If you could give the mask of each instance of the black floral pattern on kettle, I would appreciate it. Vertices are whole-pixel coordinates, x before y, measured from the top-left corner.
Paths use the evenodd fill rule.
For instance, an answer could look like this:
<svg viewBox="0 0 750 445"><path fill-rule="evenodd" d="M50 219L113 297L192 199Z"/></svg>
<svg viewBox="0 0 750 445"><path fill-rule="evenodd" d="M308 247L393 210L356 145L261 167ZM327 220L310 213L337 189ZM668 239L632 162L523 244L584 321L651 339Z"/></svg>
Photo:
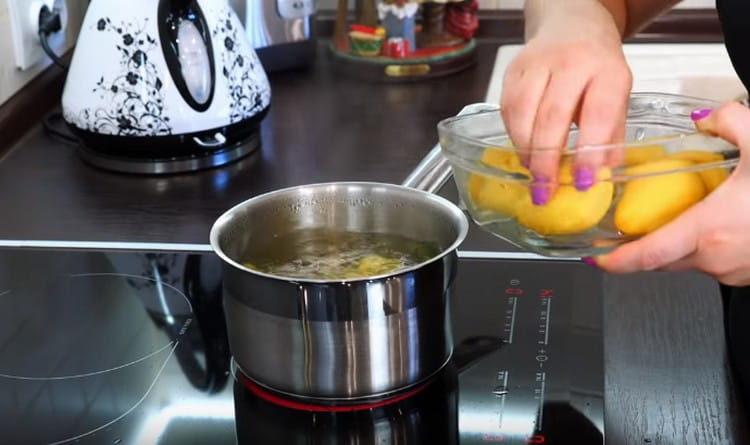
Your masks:
<svg viewBox="0 0 750 445"><path fill-rule="evenodd" d="M227 81L230 97L230 107L231 113L230 118L232 123L251 117L263 109L267 102L269 93L258 81L260 77L265 76L259 61L257 57L253 51L245 51L242 45L244 36L238 36L238 28L232 24L232 11L223 11L224 19L219 21L213 32L214 42L221 42L222 73Z"/></svg>
<svg viewBox="0 0 750 445"><path fill-rule="evenodd" d="M112 134L122 136L163 136L172 134L169 117L164 115L164 100L162 88L163 84L156 65L149 60L149 53L158 48L156 40L145 31L146 23L139 27L131 23L113 24L110 18L99 19L96 26L98 31L119 34L116 50L120 53L120 73L113 80L105 79L103 75L92 90L99 94L101 102L108 105L93 109L87 108L82 110L78 116L65 116L67 120L82 129L103 134Z"/></svg>

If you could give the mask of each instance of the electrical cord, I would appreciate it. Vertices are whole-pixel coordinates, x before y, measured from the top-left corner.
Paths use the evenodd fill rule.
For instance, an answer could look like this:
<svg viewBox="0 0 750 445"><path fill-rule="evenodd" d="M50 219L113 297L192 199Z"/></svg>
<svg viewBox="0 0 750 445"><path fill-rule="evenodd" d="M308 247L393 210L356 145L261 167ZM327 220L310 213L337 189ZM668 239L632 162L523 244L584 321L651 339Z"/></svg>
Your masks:
<svg viewBox="0 0 750 445"><path fill-rule="evenodd" d="M38 36L42 48L49 58L60 68L67 71L68 67L66 63L59 57L51 47L48 40L49 36L62 30L62 23L60 14L57 9L51 9L45 5L39 13ZM43 127L47 133L67 143L76 144L80 142L72 133L59 129L57 123L63 121L62 112L56 111L48 114L42 121Z"/></svg>
<svg viewBox="0 0 750 445"><path fill-rule="evenodd" d="M68 67L67 64L58 56L50 46L48 39L50 35L60 31L63 28L59 11L50 9L46 4L41 10L39 16L39 22L38 26L39 30L38 35L40 43L44 51L57 66L67 71Z"/></svg>
<svg viewBox="0 0 750 445"><path fill-rule="evenodd" d="M54 136L60 139L65 142L72 144L78 144L80 141L73 134L61 130L56 128L55 121L63 121L62 113L58 111L49 114L42 120L43 127L45 131Z"/></svg>

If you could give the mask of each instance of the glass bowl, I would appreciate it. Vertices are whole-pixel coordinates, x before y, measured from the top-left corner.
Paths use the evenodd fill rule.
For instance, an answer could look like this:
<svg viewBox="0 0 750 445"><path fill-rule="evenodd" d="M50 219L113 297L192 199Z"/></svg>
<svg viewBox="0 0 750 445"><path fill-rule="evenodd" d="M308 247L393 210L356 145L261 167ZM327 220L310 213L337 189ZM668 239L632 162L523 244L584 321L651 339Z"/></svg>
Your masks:
<svg viewBox="0 0 750 445"><path fill-rule="evenodd" d="M455 181L462 200L474 222L484 229L523 249L550 257L572 257L600 255L659 228L707 196L727 178L738 162L738 148L719 138L698 133L689 116L692 110L703 108L716 108L719 104L707 100L667 94L635 93L630 99L624 144L577 146L578 131L572 126L566 148L535 149L533 154L542 160L546 155L560 166L556 181L535 182L511 143L497 106L480 103L467 107L460 115L440 122L438 128L442 152L452 166ZM583 160L597 159L594 185L584 191L577 190L571 171L583 164ZM530 190L531 185L548 187L551 198L546 205L533 205Z"/></svg>

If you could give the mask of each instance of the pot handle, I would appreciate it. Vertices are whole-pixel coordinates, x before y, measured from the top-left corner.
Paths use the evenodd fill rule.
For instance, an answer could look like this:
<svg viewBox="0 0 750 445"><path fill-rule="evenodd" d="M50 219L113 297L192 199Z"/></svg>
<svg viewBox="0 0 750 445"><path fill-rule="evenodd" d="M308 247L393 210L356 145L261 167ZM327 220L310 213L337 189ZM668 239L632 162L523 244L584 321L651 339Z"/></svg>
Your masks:
<svg viewBox="0 0 750 445"><path fill-rule="evenodd" d="M437 144L419 164L406 179L401 185L435 194L450 178L452 174L452 169L450 164L442 153L440 144ZM466 106L459 112L457 116L462 116L481 112L489 110L496 110L499 106L488 103L475 103Z"/></svg>
<svg viewBox="0 0 750 445"><path fill-rule="evenodd" d="M500 349L505 344L504 340L498 337L484 336L467 337L458 344L454 346L453 355L453 361L459 374L481 359Z"/></svg>

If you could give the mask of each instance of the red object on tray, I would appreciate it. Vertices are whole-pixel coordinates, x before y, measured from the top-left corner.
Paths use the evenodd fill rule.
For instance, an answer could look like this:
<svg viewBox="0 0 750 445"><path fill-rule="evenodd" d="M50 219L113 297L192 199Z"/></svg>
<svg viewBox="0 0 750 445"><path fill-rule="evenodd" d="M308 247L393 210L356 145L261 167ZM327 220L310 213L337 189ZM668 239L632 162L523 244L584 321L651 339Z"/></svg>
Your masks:
<svg viewBox="0 0 750 445"><path fill-rule="evenodd" d="M377 28L363 25L352 24L350 27L350 30L374 35L377 33Z"/></svg>
<svg viewBox="0 0 750 445"><path fill-rule="evenodd" d="M387 57L394 58L403 58L407 57L410 53L409 42L405 39L398 37L389 38L384 46L383 55Z"/></svg>
<svg viewBox="0 0 750 445"><path fill-rule="evenodd" d="M466 3L450 5L445 18L445 28L450 33L468 40L474 36L479 26L478 13L478 4L477 0L472 0Z"/></svg>

